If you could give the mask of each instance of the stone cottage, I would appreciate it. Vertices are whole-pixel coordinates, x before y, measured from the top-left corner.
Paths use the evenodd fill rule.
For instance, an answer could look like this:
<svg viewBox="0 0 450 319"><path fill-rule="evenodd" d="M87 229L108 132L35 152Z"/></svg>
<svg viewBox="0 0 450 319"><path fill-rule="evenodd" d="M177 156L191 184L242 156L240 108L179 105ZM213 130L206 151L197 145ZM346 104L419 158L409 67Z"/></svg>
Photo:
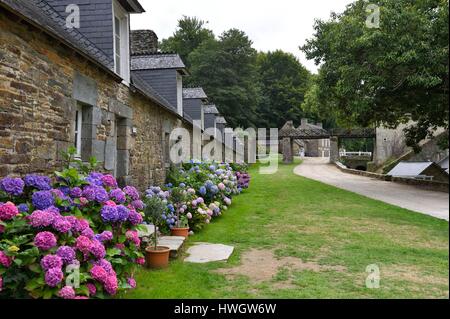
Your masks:
<svg viewBox="0 0 450 319"><path fill-rule="evenodd" d="M166 95L157 92L142 74L131 69L129 20L131 14L138 14L144 11L137 0L105 0L100 1L72 0L0 0L0 176L25 174L30 172L47 173L59 167L62 152L70 146L76 147L78 155L83 161L95 156L101 164L100 170L114 173L121 183L130 183L142 189L153 183L162 183L165 178L168 146L166 133L179 126L192 131L192 122L183 116L185 112ZM69 4L78 5L80 13L80 28L69 24L71 12L68 8ZM184 71L177 69L178 75Z"/></svg>

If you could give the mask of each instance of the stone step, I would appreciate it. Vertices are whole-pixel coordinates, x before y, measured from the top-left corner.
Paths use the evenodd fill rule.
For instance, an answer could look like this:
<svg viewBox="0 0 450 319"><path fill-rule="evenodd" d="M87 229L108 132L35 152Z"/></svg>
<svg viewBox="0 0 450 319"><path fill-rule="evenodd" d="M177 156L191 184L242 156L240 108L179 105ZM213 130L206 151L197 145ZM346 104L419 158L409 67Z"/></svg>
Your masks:
<svg viewBox="0 0 450 319"><path fill-rule="evenodd" d="M170 248L170 257L173 258L177 258L182 248L185 241L185 237L179 236L163 236L158 239L158 246L164 246Z"/></svg>
<svg viewBox="0 0 450 319"><path fill-rule="evenodd" d="M153 225L144 225L146 229L145 231L138 231L138 233L139 237L143 238L144 237L149 237L154 234L155 230L155 226Z"/></svg>
<svg viewBox="0 0 450 319"><path fill-rule="evenodd" d="M190 255L184 259L184 262L199 263L204 263L220 261L227 261L233 252L235 247L221 244L200 243L196 243L195 245L189 248L187 252Z"/></svg>

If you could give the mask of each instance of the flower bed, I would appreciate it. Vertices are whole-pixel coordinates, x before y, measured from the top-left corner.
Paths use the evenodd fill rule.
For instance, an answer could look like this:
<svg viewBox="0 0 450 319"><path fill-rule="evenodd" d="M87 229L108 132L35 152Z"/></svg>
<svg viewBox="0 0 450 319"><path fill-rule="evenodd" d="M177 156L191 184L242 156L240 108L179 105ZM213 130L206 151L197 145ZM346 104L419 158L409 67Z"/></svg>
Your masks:
<svg viewBox="0 0 450 319"><path fill-rule="evenodd" d="M0 296L20 298L53 298L57 297L69 299L102 298L114 295L119 291L136 287L132 274L136 264L143 264L144 260L140 248L140 242L137 231L143 220L142 210L143 206L137 190L133 187L118 188L117 183L113 176L96 173L84 174L73 168L69 167L62 172L56 172L53 179L46 176L29 175L24 178L5 178L0 181Z"/></svg>
<svg viewBox="0 0 450 319"><path fill-rule="evenodd" d="M192 161L171 170L167 180L169 182L163 187L150 187L146 192L146 197L158 196L167 202L167 212L163 213L162 219L165 223L158 225L164 232L176 226L180 218L187 220L188 225L192 233L202 229L205 225L210 223L213 218L221 215L232 203L232 198L241 193L243 189L248 188L250 180L246 165L231 164L221 163L223 164ZM173 197L173 192L181 189L184 193L184 197L181 203L176 203Z"/></svg>

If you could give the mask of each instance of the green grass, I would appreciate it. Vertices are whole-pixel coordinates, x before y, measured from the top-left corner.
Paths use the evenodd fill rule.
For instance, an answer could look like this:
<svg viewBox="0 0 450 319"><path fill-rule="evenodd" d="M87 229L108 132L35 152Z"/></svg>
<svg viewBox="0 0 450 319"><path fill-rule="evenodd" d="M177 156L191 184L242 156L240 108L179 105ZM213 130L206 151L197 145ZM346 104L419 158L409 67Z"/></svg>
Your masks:
<svg viewBox="0 0 450 319"><path fill-rule="evenodd" d="M195 242L223 243L235 246L235 251L228 263L193 264L183 263L182 258L171 262L170 268L158 271L142 270L137 273L138 289L120 297L129 298L448 298L449 266L448 262L449 244L448 222L393 206L327 185L300 177L293 174L294 165L280 165L279 171L273 175L259 175L257 165L251 169L252 179L251 188L235 198L231 209L202 231L189 239L188 246ZM263 250L273 253L277 258L296 257L305 262L312 262L323 267L340 266L343 270L326 270L316 271L286 266L279 269L270 279L263 282L256 282L244 275L230 277L217 273L216 269L238 267L241 263L241 257L251 249ZM371 264L377 264L381 272L380 289L369 289L365 287L366 267ZM262 266L255 262L253 266L255 273Z"/></svg>

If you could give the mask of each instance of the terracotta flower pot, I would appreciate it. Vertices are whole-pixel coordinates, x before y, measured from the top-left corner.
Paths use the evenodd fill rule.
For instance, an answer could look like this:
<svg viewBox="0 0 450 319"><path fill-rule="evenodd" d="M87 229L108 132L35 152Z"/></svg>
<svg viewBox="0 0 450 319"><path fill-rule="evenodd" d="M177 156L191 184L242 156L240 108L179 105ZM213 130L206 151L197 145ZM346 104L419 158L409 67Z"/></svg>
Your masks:
<svg viewBox="0 0 450 319"><path fill-rule="evenodd" d="M146 250L146 256L145 254L146 263L147 267L155 269L159 269L168 267L169 262L170 248L162 246L157 246L155 251L155 246L149 246Z"/></svg>
<svg viewBox="0 0 450 319"><path fill-rule="evenodd" d="M187 238L189 235L189 228L175 228L175 227L171 229L171 235L174 236L181 236Z"/></svg>

